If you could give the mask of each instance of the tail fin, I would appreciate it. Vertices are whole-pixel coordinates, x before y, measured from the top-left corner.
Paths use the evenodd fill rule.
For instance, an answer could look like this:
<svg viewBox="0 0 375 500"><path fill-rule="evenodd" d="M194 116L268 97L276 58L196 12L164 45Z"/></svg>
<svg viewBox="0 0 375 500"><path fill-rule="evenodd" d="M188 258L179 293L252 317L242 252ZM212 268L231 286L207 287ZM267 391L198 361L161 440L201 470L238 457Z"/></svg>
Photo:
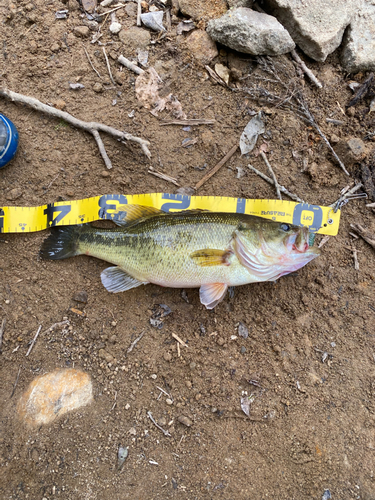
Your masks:
<svg viewBox="0 0 375 500"><path fill-rule="evenodd" d="M43 241L40 251L40 257L44 259L55 260L63 259L74 256L79 254L78 247L78 242L80 231L80 226L65 226L65 227L52 228L50 235Z"/></svg>

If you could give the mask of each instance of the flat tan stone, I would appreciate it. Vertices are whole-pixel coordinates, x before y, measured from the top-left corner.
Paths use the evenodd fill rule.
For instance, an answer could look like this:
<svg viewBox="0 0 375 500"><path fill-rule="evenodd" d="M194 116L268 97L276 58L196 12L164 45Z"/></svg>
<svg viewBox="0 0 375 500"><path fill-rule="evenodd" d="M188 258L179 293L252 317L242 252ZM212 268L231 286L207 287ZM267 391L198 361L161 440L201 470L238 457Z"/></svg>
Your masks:
<svg viewBox="0 0 375 500"><path fill-rule="evenodd" d="M48 424L54 421L58 417L68 412L90 403L93 399L92 390L92 383L89 375L81 371L74 369L61 369L38 377L31 382L27 390L20 399L17 408L19 417L29 426L34 427L44 424Z"/></svg>

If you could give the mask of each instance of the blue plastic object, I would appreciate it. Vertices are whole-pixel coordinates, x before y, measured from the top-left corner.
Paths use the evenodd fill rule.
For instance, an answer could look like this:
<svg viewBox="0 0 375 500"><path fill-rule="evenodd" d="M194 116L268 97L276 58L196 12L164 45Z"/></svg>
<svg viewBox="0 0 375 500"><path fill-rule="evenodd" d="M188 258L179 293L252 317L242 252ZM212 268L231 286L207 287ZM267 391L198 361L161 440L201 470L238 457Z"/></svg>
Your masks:
<svg viewBox="0 0 375 500"><path fill-rule="evenodd" d="M19 137L17 130L15 126L7 117L0 113L0 168L4 167L8 163L12 160L17 150Z"/></svg>

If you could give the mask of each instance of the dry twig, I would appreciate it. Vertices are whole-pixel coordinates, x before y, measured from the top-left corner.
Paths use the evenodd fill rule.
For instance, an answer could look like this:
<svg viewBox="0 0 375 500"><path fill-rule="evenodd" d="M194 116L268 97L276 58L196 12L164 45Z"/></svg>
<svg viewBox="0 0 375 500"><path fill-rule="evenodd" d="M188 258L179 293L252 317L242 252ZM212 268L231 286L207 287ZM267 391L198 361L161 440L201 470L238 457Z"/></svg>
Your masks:
<svg viewBox="0 0 375 500"><path fill-rule="evenodd" d="M111 81L112 81L113 85L116 85L116 83L113 78L111 70L109 63L109 61L106 53L105 48L106 47L102 46L102 50L106 61L107 67Z"/></svg>
<svg viewBox="0 0 375 500"><path fill-rule="evenodd" d="M293 58L299 65L302 70L308 77L318 88L322 88L322 85L315 75L313 73L306 65L301 59L298 55L295 49L291 50L291 55Z"/></svg>
<svg viewBox="0 0 375 500"><path fill-rule="evenodd" d="M143 332L135 339L127 350L127 354L129 354L134 348L137 343L141 340L145 333L145 331L141 331Z"/></svg>
<svg viewBox="0 0 375 500"><path fill-rule="evenodd" d="M0 329L0 354L1 352L2 344L4 331L5 329L6 322L6 318L3 318L2 323Z"/></svg>
<svg viewBox="0 0 375 500"><path fill-rule="evenodd" d="M83 46L86 56L90 64L90 65L99 78L102 78L100 74L93 65L93 64L87 51L85 47Z"/></svg>
<svg viewBox="0 0 375 500"><path fill-rule="evenodd" d="M177 179L174 178L156 170L154 168L150 166L148 170L148 173L153 175L159 178L172 183L177 186L179 186Z"/></svg>
<svg viewBox="0 0 375 500"><path fill-rule="evenodd" d="M181 125L185 126L204 125L209 125L213 124L217 121L215 120L203 119L187 119L183 120L165 120L161 122L160 123L161 126L170 125Z"/></svg>
<svg viewBox="0 0 375 500"><path fill-rule="evenodd" d="M130 70L139 75L144 73L145 71L133 63L122 55L121 54L118 58L118 62L129 69Z"/></svg>
<svg viewBox="0 0 375 500"><path fill-rule="evenodd" d="M171 437L171 434L167 431L162 428L155 420L152 415L150 411L149 412L148 410L147 415L155 426L160 430L162 431L165 436Z"/></svg>
<svg viewBox="0 0 375 500"><path fill-rule="evenodd" d="M102 156L107 168L111 168L112 166L105 151L104 145L101 141L99 134L99 132L104 132L122 141L131 141L139 144L144 154L149 158L152 156L148 148L150 144L148 141L125 132L120 131L114 128L98 122L86 122L78 119L66 112L45 104L34 98L22 94L16 93L10 90L4 88L0 88L0 96L5 97L15 102L24 104L36 110L57 118L61 119L74 126L82 129L92 134L95 138ZM98 142L98 135L100 140Z"/></svg>
<svg viewBox="0 0 375 500"><path fill-rule="evenodd" d="M372 234L359 224L350 224L350 226L353 230L357 232L359 236L363 239L371 246L375 249L375 235Z"/></svg>
<svg viewBox="0 0 375 500"><path fill-rule="evenodd" d="M20 365L18 372L15 383L14 384L12 392L10 396L10 398L12 398L15 392L15 390L17 386L20 374L21 368L21 367Z"/></svg>
<svg viewBox="0 0 375 500"><path fill-rule="evenodd" d="M280 191L286 195L290 198L298 202L302 203L305 202L296 195L287 190L284 186L280 185L279 186ZM274 181L261 172L251 165L249 163L248 167L259 176L265 180L267 182L272 185L274 185Z"/></svg>
<svg viewBox="0 0 375 500"><path fill-rule="evenodd" d="M137 26L141 26L141 15L142 11L141 0L138 0L137 11Z"/></svg>
<svg viewBox="0 0 375 500"><path fill-rule="evenodd" d="M211 170L198 182L194 188L196 190L198 189L211 177L230 159L237 150L238 148L238 144L234 145L230 150L220 162Z"/></svg>
<svg viewBox="0 0 375 500"><path fill-rule="evenodd" d="M43 325L40 325L32 341L26 354L26 358L31 352L31 351L33 348L41 330L42 326Z"/></svg>
<svg viewBox="0 0 375 500"><path fill-rule="evenodd" d="M341 195L338 200L337 200L332 204L329 206L336 209L335 210L339 209L344 204L345 200L350 199L351 196L362 187L363 187L363 183L359 183L354 186L354 187L349 190L348 191L349 186L348 186L341 191Z"/></svg>
<svg viewBox="0 0 375 500"><path fill-rule="evenodd" d="M260 155L261 155L272 177L274 186L275 186L277 196L281 201L282 199L278 182L275 174L267 158L267 157L263 151L260 151Z"/></svg>
<svg viewBox="0 0 375 500"><path fill-rule="evenodd" d="M174 333L172 333L172 337L179 343L184 347L188 347L188 346L185 342L181 340L181 338Z"/></svg>

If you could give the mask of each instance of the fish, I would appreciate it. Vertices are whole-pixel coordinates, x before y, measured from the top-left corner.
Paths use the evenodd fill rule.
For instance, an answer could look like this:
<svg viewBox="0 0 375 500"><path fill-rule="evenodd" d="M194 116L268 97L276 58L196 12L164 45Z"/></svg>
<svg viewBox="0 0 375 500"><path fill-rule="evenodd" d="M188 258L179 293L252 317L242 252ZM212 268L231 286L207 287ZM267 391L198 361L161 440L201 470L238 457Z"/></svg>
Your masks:
<svg viewBox="0 0 375 500"><path fill-rule="evenodd" d="M259 282L272 281L301 268L320 254L320 250L313 246L315 235L306 228L245 214L192 210L170 213L163 212L154 208L135 205L125 205L125 215L114 221L118 227L103 229L87 224L54 228L41 245L40 256L44 259L58 260L80 255L93 256L115 265L101 272L101 281L108 292L123 292L144 284L153 283L164 287L183 288L200 288L199 294L201 303L208 309L212 309L223 300L229 287Z"/></svg>

